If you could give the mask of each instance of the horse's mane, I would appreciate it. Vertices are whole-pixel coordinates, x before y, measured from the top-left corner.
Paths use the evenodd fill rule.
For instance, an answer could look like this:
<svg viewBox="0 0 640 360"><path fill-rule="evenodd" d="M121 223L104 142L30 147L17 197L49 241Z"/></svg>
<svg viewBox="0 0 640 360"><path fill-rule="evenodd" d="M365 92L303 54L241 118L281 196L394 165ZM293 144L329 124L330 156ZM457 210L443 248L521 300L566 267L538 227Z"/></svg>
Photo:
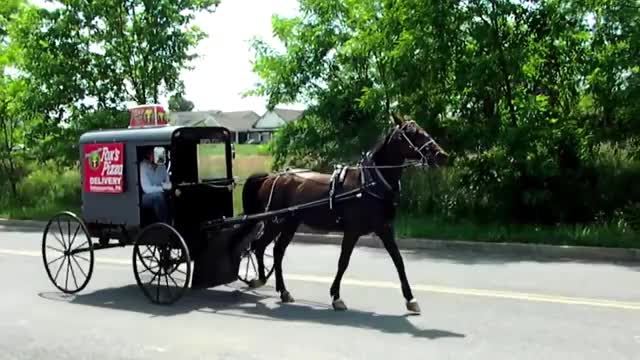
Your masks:
<svg viewBox="0 0 640 360"><path fill-rule="evenodd" d="M393 132L393 127L392 129L388 129L387 132L380 137L379 138L370 151L372 155L378 153L389 141L390 136Z"/></svg>

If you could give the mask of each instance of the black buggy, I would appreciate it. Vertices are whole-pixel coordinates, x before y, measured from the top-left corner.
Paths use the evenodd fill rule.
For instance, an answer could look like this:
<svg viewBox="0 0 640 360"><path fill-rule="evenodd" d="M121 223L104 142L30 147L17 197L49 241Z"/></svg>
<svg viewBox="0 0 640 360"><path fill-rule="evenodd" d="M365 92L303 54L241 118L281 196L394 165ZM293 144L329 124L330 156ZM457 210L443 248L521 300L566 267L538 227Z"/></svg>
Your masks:
<svg viewBox="0 0 640 360"><path fill-rule="evenodd" d="M64 293L76 293L85 288L91 278L95 261L94 253L98 250L133 245L132 262L135 279L145 295L154 303L169 304L179 299L187 288L208 288L240 280L249 284L258 277L255 256L250 243L255 239L256 221L235 221L228 223L220 221L234 216L233 198L234 180L232 163L235 157L231 134L227 129L219 127L188 127L168 125L88 132L79 138L82 193L81 216L67 211L52 216L44 231L42 245L42 255L48 278ZM165 158L172 186L165 193L172 215L170 224L158 222L151 211L141 206L142 193L139 174L140 162L149 149L153 149L159 158ZM265 253L265 270L268 278L274 270L269 252Z"/></svg>

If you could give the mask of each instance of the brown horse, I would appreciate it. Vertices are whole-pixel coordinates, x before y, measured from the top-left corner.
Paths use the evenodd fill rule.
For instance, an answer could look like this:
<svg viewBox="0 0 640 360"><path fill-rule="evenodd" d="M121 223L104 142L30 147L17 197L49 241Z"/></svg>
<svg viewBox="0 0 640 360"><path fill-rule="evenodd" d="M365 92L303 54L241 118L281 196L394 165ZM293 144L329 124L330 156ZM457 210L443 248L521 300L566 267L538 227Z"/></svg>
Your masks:
<svg viewBox="0 0 640 360"><path fill-rule="evenodd" d="M274 249L274 260L276 288L283 302L294 302L293 297L286 288L282 273L282 260L286 249L301 223L311 228L344 233L338 265L338 270L330 290L333 308L337 310L346 310L346 306L340 297L340 283L357 240L363 235L374 233L381 239L398 272L407 309L412 312L419 313L420 307L414 298L406 275L402 258L395 240L393 223L395 214L395 199L400 189L400 180L406 160L420 161L427 166L440 166L446 162L448 155L431 136L412 120L393 114L394 127L362 160L357 166L347 167L341 172L336 172L332 175L310 171L304 172L276 174L254 174L246 182L243 191L243 201L244 211L246 215L286 208L333 197L346 192L360 189L360 195L346 200L337 199L328 204L299 211L283 217L264 221L263 233L253 244L258 262L259 281L253 286L261 286L266 282L263 257L266 246L277 237Z"/></svg>

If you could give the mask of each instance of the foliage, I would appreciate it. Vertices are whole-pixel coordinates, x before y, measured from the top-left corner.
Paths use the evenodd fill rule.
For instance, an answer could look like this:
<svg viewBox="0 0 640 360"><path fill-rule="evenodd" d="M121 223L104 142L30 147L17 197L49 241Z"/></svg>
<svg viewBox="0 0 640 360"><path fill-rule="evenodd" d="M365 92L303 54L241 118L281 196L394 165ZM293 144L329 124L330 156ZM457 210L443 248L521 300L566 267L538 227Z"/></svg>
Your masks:
<svg viewBox="0 0 640 360"><path fill-rule="evenodd" d="M219 0L154 1L134 0L121 1L109 0L92 1L80 0L76 1L61 1L53 7L22 6L18 14L7 26L9 43L14 55L12 64L28 87L26 103L31 113L42 115L26 129L28 146L39 160L44 161L62 156L72 150L65 146L76 135L78 129L87 129L90 124L81 124L88 119L102 116L93 113L124 111L126 102L147 103L158 103L161 96L183 92L183 85L179 75L197 55L192 50L206 35L191 23L198 12L215 10ZM118 119L111 124L119 124Z"/></svg>
<svg viewBox="0 0 640 360"><path fill-rule="evenodd" d="M194 104L180 95L175 95L169 98L169 110L172 111L185 112L192 111L194 107Z"/></svg>
<svg viewBox="0 0 640 360"><path fill-rule="evenodd" d="M453 169L442 172L444 177L429 185L440 187L440 195L425 195L425 202L416 204L423 188L414 187L402 204L410 212L505 222L564 223L614 220L620 212L635 213L636 193L625 191L638 176L634 164L615 171L603 163L602 142L623 140L638 135L638 102L640 78L637 57L640 52L640 7L632 0L563 1L525 2L506 0L396 0L336 1L300 0L300 15L293 18L273 17L274 32L286 48L280 53L257 39L253 45L256 52L254 70L262 79L253 93L268 96L271 107L282 102L307 101L312 105L306 119L289 125L277 134L272 149L277 165L291 164L322 168L372 146L375 135L380 133L390 107L411 114L455 156Z"/></svg>

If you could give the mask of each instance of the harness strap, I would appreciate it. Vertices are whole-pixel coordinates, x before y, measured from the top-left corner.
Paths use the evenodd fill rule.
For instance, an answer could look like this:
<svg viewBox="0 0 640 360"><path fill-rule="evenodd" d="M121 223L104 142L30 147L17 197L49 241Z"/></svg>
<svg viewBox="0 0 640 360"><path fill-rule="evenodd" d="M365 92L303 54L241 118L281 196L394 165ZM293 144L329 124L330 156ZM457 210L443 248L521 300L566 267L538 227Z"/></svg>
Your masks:
<svg viewBox="0 0 640 360"><path fill-rule="evenodd" d="M378 168L374 168L376 174L382 183L388 191L392 191L393 189L391 186L384 177Z"/></svg>
<svg viewBox="0 0 640 360"><path fill-rule="evenodd" d="M334 172L332 174L330 181L329 202L329 207L332 211L333 209L333 204L334 200L336 183L336 179L339 175L341 170L341 166L337 165L335 168Z"/></svg>
<svg viewBox="0 0 640 360"><path fill-rule="evenodd" d="M271 205L273 195L275 187L275 186L281 175L277 175L276 178L273 183L270 191L270 195L269 196L267 205L265 209L266 212L270 210L269 209Z"/></svg>

